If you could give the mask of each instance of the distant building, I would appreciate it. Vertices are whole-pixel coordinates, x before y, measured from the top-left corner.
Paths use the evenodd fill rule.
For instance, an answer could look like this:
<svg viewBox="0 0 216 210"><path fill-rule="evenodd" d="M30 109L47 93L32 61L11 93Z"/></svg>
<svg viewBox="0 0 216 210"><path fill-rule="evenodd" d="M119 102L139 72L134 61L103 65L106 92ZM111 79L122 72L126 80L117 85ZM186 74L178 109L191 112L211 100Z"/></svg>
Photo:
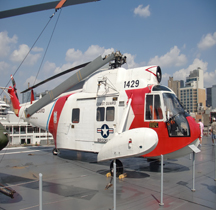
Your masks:
<svg viewBox="0 0 216 210"><path fill-rule="evenodd" d="M216 107L216 85L211 86L213 87L206 88L207 99L206 100L206 106L208 107L212 107L212 109L215 109Z"/></svg>
<svg viewBox="0 0 216 210"><path fill-rule="evenodd" d="M204 87L203 71L202 69L198 67L196 70L191 71L189 76L187 77L186 78L185 87L180 88L180 100L184 105L186 109L190 112L194 112L193 113L202 111L202 110L206 109L206 91Z"/></svg>
<svg viewBox="0 0 216 210"><path fill-rule="evenodd" d="M10 106L0 99L0 122L5 128L8 131L9 135L9 144L12 145L16 145L29 144L33 145L38 144L42 145L47 144L53 144L54 142L52 135L52 134L38 127L36 127L30 124L22 119L18 118L13 112L9 110Z"/></svg>
<svg viewBox="0 0 216 210"><path fill-rule="evenodd" d="M196 113L197 112L201 112L205 110L206 108L206 91L204 87L203 69L202 71L202 69L198 67L198 68L190 72L189 76L187 78L186 76L185 86L183 80L173 80L173 77L169 77L168 83L168 87L172 89L180 100L184 106L184 108L190 112Z"/></svg>
<svg viewBox="0 0 216 210"><path fill-rule="evenodd" d="M26 103L31 101L31 91L27 91L29 92L22 93L22 103ZM37 93L34 92L34 99L36 99Z"/></svg>
<svg viewBox="0 0 216 210"><path fill-rule="evenodd" d="M22 103L26 103L31 101L31 91L27 91L29 92L22 93ZM36 94L34 91L34 99L36 99L37 92ZM30 83L28 83L28 89L30 87Z"/></svg>
<svg viewBox="0 0 216 210"><path fill-rule="evenodd" d="M168 87L172 89L174 91L178 98L180 98L180 88L183 87L184 87L184 81L182 80L178 81L180 80L173 80L173 77L169 77L168 83Z"/></svg>
<svg viewBox="0 0 216 210"><path fill-rule="evenodd" d="M212 105L212 88L210 87L208 88L206 88L206 107L211 107Z"/></svg>
<svg viewBox="0 0 216 210"><path fill-rule="evenodd" d="M8 103L9 105L10 101L6 96L7 95L4 95L3 100L7 105Z"/></svg>
<svg viewBox="0 0 216 210"><path fill-rule="evenodd" d="M216 107L216 85L213 85L212 88L212 108L215 109Z"/></svg>

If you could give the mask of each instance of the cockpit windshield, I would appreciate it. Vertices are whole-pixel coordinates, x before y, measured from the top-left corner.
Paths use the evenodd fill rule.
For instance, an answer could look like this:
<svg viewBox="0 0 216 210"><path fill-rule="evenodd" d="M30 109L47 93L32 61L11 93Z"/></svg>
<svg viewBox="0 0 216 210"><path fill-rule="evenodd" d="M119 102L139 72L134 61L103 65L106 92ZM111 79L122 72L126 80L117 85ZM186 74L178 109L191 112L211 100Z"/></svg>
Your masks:
<svg viewBox="0 0 216 210"><path fill-rule="evenodd" d="M165 108L165 112L167 121L167 125L168 131L170 136L188 136L190 135L189 126L186 117L187 115L184 110L179 101L175 95L171 93L163 93L164 104Z"/></svg>

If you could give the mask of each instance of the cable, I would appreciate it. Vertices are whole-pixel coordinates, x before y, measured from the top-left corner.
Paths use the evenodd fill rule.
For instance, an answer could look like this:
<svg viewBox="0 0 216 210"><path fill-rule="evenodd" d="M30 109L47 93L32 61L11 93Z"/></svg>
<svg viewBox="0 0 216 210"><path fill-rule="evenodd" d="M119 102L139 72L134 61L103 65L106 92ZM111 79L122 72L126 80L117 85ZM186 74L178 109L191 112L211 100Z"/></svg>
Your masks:
<svg viewBox="0 0 216 210"><path fill-rule="evenodd" d="M49 19L45 26L37 38L36 41L35 41L30 49L20 64L13 75L14 77L16 73L17 73L21 66L22 65L29 54L39 39L49 24L52 18L55 14L56 13L55 11ZM56 27L58 21L61 13L61 10L57 20L52 33L47 47L43 58L38 72L34 83L35 83L40 70L44 59L50 43ZM2 161L7 150L7 146L5 150L4 149L4 154L1 159L0 161L0 165ZM9 80L5 87L7 87L10 82L10 78ZM3 89L0 95L2 95L2 94L4 91ZM21 119L20 117L18 123L18 125Z"/></svg>
<svg viewBox="0 0 216 210"><path fill-rule="evenodd" d="M24 58L18 67L13 75L14 77L15 75L20 68L23 63L29 54L30 52L33 48L39 39L46 28L50 22L55 13L49 18L49 21L48 21L43 29L34 43ZM7 87L10 82L10 78L9 80L5 87ZM3 91L2 89L2 91L0 95L2 95Z"/></svg>
<svg viewBox="0 0 216 210"><path fill-rule="evenodd" d="M60 11L59 15L57 19L54 27L49 41L46 49L42 60L40 65L39 69L35 78L35 80L33 84L34 86L36 82L36 80L37 78L42 66L44 60L48 49L52 39L54 32L56 27L61 14L61 10L62 12L61 8ZM51 17L53 17L52 15Z"/></svg>

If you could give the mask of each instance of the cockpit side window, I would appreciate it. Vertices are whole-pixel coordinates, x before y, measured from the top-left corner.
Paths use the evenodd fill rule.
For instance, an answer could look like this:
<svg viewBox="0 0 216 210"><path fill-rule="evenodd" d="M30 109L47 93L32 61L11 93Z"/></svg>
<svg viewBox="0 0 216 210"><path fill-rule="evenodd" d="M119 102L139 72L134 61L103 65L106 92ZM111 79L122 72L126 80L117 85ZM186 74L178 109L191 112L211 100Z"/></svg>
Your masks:
<svg viewBox="0 0 216 210"><path fill-rule="evenodd" d="M146 111L145 116L146 120L152 120L152 114L153 116L152 111L151 107L153 107L153 95L147 95L146 98Z"/></svg>
<svg viewBox="0 0 216 210"><path fill-rule="evenodd" d="M170 137L185 136L190 136L190 131L188 122L186 118L187 114L185 112L183 108L174 94L168 93L163 93L163 95L165 110L167 122L167 126L168 132Z"/></svg>
<svg viewBox="0 0 216 210"><path fill-rule="evenodd" d="M163 119L163 115L161 107L161 103L160 96L159 94L153 94L155 95L150 94L148 95L146 95L146 106L145 119L148 120L159 120Z"/></svg>

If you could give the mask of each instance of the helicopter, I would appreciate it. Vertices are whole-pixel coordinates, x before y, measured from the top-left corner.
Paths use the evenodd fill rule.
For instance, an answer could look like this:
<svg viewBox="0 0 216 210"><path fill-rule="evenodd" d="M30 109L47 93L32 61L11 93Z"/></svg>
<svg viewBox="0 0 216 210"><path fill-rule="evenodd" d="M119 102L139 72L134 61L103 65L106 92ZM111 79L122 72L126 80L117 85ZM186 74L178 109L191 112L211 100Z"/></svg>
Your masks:
<svg viewBox="0 0 216 210"><path fill-rule="evenodd" d="M0 124L0 150L1 150L6 147L9 141L8 136L8 132L7 131L1 123Z"/></svg>
<svg viewBox="0 0 216 210"><path fill-rule="evenodd" d="M200 130L198 125L194 119L185 111L174 92L169 88L160 84L162 77L162 72L160 66L147 66L129 69L126 69L121 66L126 62L126 57L118 51L105 56L100 56L91 62L83 64L79 71L80 66L70 69L70 71L77 70L75 73L44 96L38 100L34 100L34 96L33 89L47 81L57 77L57 75L29 88L22 92L31 91L31 102L24 104L20 104L16 93L15 82L12 76L13 88L11 85L8 89L13 106L15 114L19 117L32 124L50 132L53 135L55 146L52 154L57 155L61 149L65 149L97 153L97 161L101 161L118 159L116 163L117 167L121 168L120 174L123 172L123 164L119 159L129 157L139 156L150 159L160 159L162 154L166 160L180 157L191 153L190 145L198 146L199 142ZM102 69L100 68L109 62L109 69ZM112 161L109 168L113 167Z"/></svg>
<svg viewBox="0 0 216 210"><path fill-rule="evenodd" d="M7 146L9 141L9 137L8 132L0 122L0 150L1 150ZM0 97L0 114L1 120L3 117L3 120L5 116L8 112L7 110L10 106L3 101L2 102ZM7 89L6 88L0 87L0 89L2 89L6 92L4 93L8 93L3 89Z"/></svg>

